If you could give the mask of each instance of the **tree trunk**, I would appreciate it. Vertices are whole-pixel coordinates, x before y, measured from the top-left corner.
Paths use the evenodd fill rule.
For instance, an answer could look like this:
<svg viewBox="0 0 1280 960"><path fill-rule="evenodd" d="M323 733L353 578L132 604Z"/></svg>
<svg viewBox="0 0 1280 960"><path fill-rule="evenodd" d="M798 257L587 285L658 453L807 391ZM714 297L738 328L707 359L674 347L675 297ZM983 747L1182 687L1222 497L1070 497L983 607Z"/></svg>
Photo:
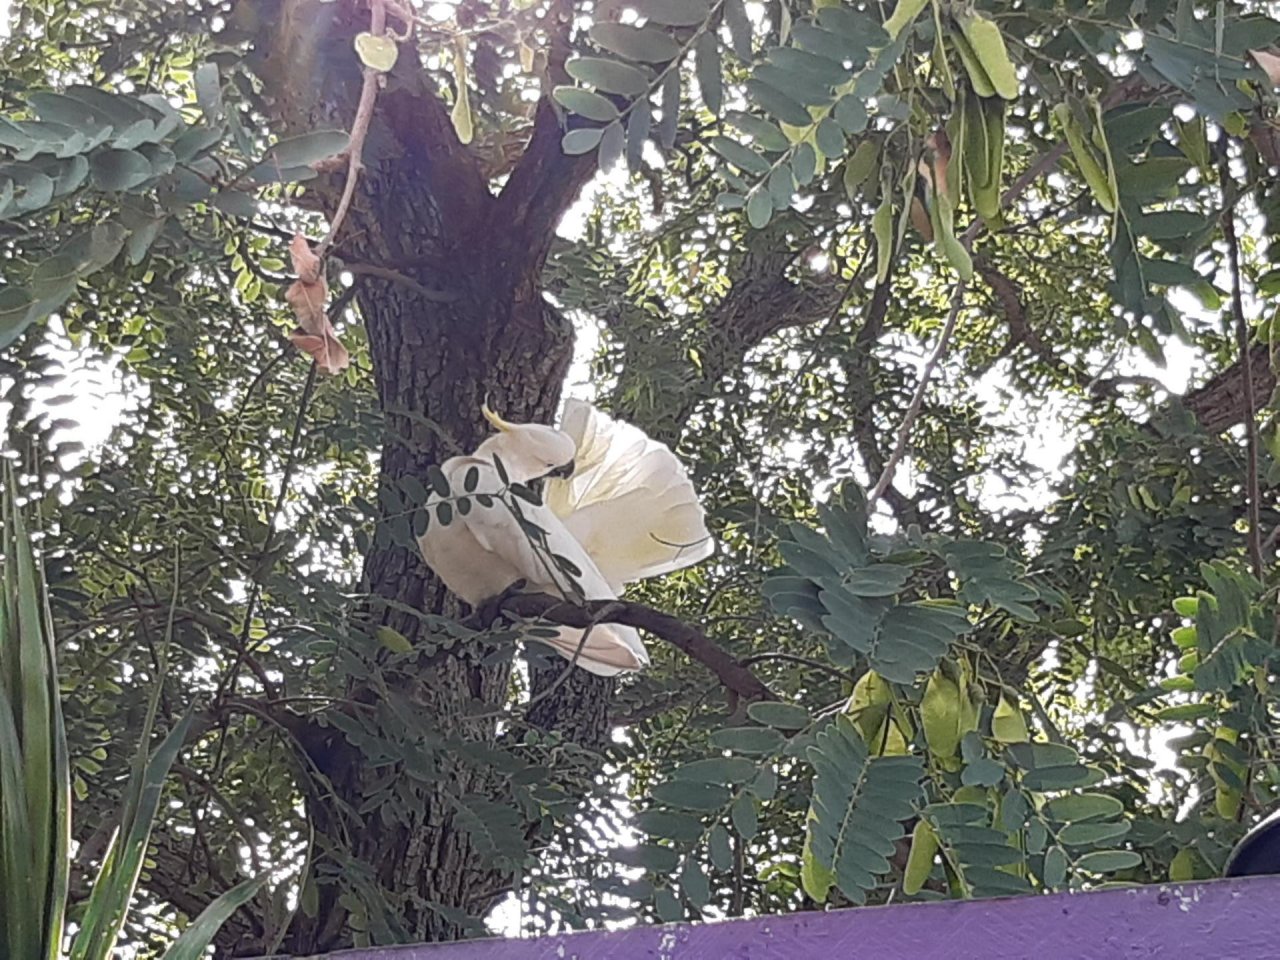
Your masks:
<svg viewBox="0 0 1280 960"><path fill-rule="evenodd" d="M572 327L542 296L541 272L558 219L594 169L590 159L563 157L557 116L544 101L537 110L531 139L499 195L493 194L475 158L456 140L444 109L415 65L394 71L377 104L356 200L333 249L341 259L399 271L409 282L360 275L356 300L365 324L386 432L381 454L381 486L394 486L401 477L425 478L426 468L477 445L488 432L480 411L483 399L511 420L551 422L572 353ZM475 644L461 644L423 659L408 696L449 748L434 750L435 777L417 785L416 804L389 812L370 800L386 779L386 766L374 769L337 728L316 729L307 739L310 758L332 785L332 796L310 789L307 810L318 835L313 860L315 907L300 911L283 945L287 953L306 954L351 946L356 926L376 932L375 906L350 900L351 877L365 876L402 928L393 935L428 941L455 939L465 931L463 914L480 915L507 887L511 878L483 859L459 814L459 799L471 795L509 801L493 771L469 756L465 744L493 745L498 735L496 719L468 719L477 700L496 708L507 699L510 664L483 663ZM365 26L362 6L298 0L284 4L281 34L265 41L264 80L275 81L277 117L295 129L350 125L358 79L355 57L325 58L324 71L316 70L316 50L350 49L350 36ZM369 613L413 642L425 636L422 619L403 610L456 615L457 608L414 548L376 544L365 557L364 578L373 600ZM603 743L609 683L575 670L575 676L539 705L533 720L593 748ZM379 694L357 678L348 697L379 709ZM318 189L325 209L333 210L341 175ZM310 23L307 31L289 31L298 22Z"/></svg>

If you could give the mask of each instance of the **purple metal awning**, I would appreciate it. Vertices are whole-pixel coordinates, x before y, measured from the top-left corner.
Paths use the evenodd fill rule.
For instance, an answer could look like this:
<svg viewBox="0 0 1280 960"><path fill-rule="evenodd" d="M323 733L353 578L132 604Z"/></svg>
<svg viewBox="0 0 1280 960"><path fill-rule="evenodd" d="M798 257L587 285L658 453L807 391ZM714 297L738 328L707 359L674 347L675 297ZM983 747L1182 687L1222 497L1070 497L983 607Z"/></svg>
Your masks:
<svg viewBox="0 0 1280 960"><path fill-rule="evenodd" d="M531 939L488 939L449 944L390 947L345 951L329 955L334 960L970 960L1181 960L1277 960L1280 956L1280 876L1200 883L1168 884L1082 894L1065 894L979 901L957 901L791 914L718 922L641 927L609 932L586 932Z"/></svg>

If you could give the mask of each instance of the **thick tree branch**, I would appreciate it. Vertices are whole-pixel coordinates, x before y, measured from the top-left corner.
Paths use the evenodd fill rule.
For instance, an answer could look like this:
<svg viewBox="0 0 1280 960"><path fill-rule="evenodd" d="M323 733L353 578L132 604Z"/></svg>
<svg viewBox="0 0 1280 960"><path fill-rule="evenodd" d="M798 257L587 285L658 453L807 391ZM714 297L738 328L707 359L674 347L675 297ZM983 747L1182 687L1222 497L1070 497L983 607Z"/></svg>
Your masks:
<svg viewBox="0 0 1280 960"><path fill-rule="evenodd" d="M1243 357L1248 359L1239 359L1199 388L1186 394L1182 402L1208 433L1218 434L1245 420L1249 406L1246 379L1252 380L1254 396L1270 396L1277 383L1271 364L1270 350L1266 344L1254 344Z"/></svg>
<svg viewBox="0 0 1280 960"><path fill-rule="evenodd" d="M676 647L711 670L724 687L743 701L770 700L777 699L767 686L747 667L700 631L673 616L636 602L618 600L592 601L580 606L549 595L525 594L504 599L501 606L504 611L526 617L537 617L560 625L583 628L602 622L618 623L645 630Z"/></svg>
<svg viewBox="0 0 1280 960"><path fill-rule="evenodd" d="M573 2L557 0L549 6L546 19L548 35L544 95L538 103L528 145L514 166L494 208L492 226L498 236L512 236L520 246L531 244L537 262L541 263L549 251L559 220L596 171L595 153L576 156L567 156L561 148L563 129L560 113L548 94L553 86L572 82L563 68L572 48L570 40L574 18Z"/></svg>
<svg viewBox="0 0 1280 960"><path fill-rule="evenodd" d="M560 146L563 132L558 112L549 97L542 97L536 109L532 134L524 152L516 163L492 210L490 229L495 237L511 238L520 246L531 245L539 260L544 259L554 238L554 231L560 219L595 172L596 160L594 153L577 156L566 155Z"/></svg>

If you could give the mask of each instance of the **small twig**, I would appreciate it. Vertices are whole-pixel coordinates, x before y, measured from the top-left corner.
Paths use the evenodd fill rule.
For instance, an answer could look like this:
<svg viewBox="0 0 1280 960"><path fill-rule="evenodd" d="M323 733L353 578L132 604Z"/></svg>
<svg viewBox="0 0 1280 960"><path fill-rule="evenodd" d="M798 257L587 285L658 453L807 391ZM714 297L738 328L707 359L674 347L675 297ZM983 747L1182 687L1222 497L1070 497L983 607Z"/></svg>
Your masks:
<svg viewBox="0 0 1280 960"><path fill-rule="evenodd" d="M855 685L860 678L856 675L821 661L799 655L775 651L771 651L748 656L741 661L744 666L750 666L756 663L771 660L780 660L803 665L850 683Z"/></svg>
<svg viewBox="0 0 1280 960"><path fill-rule="evenodd" d="M372 264L344 261L341 269L354 275L363 275L400 284L417 293L425 300L441 303L450 303L461 299L461 294L454 291L432 289L400 271L387 267Z"/></svg>
<svg viewBox="0 0 1280 960"><path fill-rule="evenodd" d="M520 616L537 617L564 626L586 628L601 620L601 611L606 611L607 621L646 630L676 647L711 670L724 687L747 702L778 699L770 689L745 665L697 629L672 616L637 602L618 600L590 601L581 606L546 594L523 594L503 601L502 609Z"/></svg>
<svg viewBox="0 0 1280 960"><path fill-rule="evenodd" d="M1250 331L1243 304L1239 240L1236 229L1234 208L1238 199L1230 173L1226 139L1223 140L1219 157L1219 172L1224 203L1222 226L1227 246L1232 282L1231 299L1235 325L1235 335L1243 374L1247 461L1247 503L1248 525L1247 538L1250 561L1254 576L1262 581L1264 569L1260 511L1259 442L1256 414L1257 406L1252 366L1249 354Z"/></svg>
<svg viewBox="0 0 1280 960"><path fill-rule="evenodd" d="M926 390L935 369L945 355L950 338L955 328L962 307L966 283L957 280L953 292L950 310L938 340L923 366L915 392L898 429L894 447L875 485L867 498L868 508L872 508L892 481L898 465L905 455L911 428L920 411Z"/></svg>
<svg viewBox="0 0 1280 960"><path fill-rule="evenodd" d="M366 64L363 68L363 80L360 96L347 147L348 169L346 180L338 206L330 222L330 230L314 252L323 260L344 221L353 198L360 172L363 168L362 159L363 146L371 121L378 88L382 74ZM383 0L370 0L370 33L376 37L384 36L386 27L386 11Z"/></svg>

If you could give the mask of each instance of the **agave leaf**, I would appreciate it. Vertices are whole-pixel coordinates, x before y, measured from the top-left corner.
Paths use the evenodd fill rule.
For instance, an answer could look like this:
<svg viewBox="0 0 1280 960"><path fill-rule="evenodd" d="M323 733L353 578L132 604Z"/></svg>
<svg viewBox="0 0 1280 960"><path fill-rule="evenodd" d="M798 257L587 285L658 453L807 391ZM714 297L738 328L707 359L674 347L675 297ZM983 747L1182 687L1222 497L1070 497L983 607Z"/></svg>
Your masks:
<svg viewBox="0 0 1280 960"><path fill-rule="evenodd" d="M270 878L271 872L267 871L256 877L243 881L225 892L209 904L170 946L162 956L162 960L201 960L217 932L231 915L241 906L249 902Z"/></svg>

